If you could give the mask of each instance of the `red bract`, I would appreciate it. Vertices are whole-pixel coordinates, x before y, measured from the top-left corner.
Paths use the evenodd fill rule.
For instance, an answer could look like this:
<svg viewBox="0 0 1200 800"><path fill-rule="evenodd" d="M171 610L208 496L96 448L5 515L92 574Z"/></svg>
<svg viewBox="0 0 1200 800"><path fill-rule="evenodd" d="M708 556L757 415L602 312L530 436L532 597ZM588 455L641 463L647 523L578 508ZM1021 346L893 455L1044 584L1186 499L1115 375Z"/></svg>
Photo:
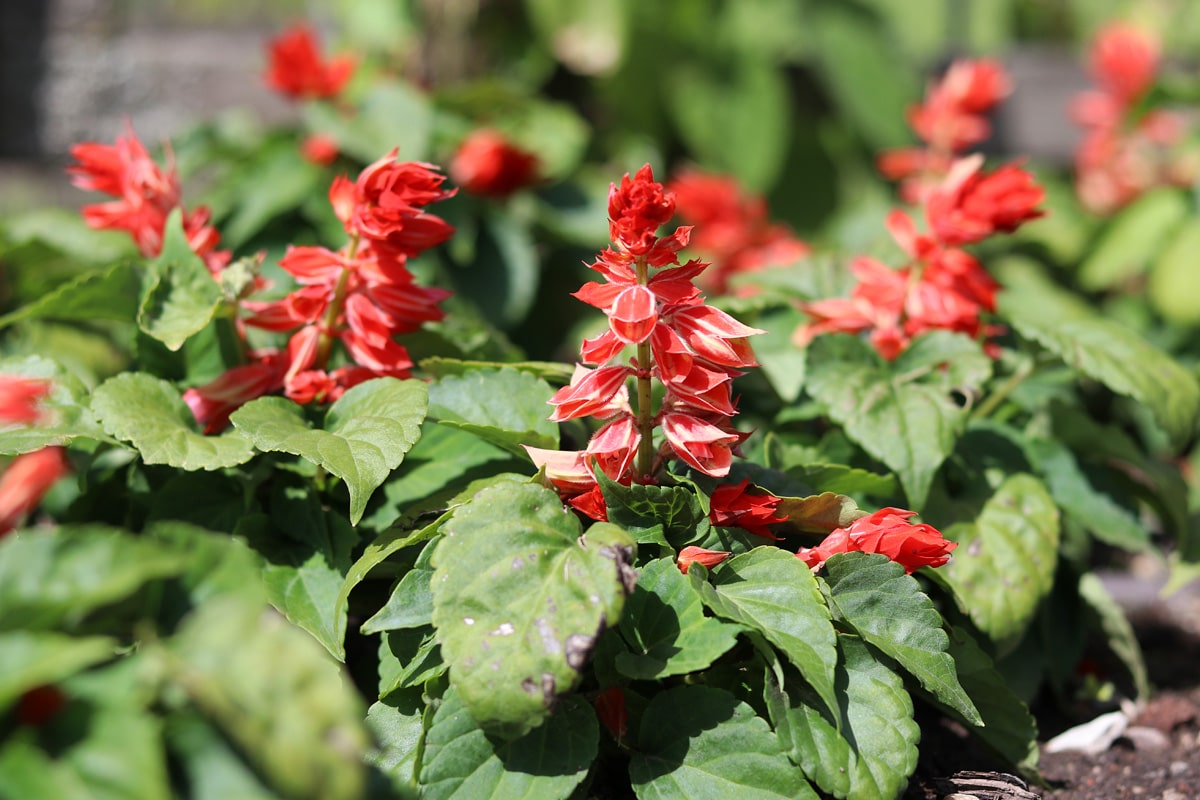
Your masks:
<svg viewBox="0 0 1200 800"><path fill-rule="evenodd" d="M181 208L181 191L174 163L168 152L167 168L162 169L153 160L130 127L126 136L117 136L114 145L87 142L74 145L70 153L77 163L66 168L76 187L118 197L115 201L85 206L81 212L90 228L125 230L133 239L143 256L152 257L161 253L166 222L170 212L179 206L182 211L184 232L193 251L204 260L210 271L218 272L229 262L230 252L215 250L220 238L215 228L208 225L210 211L202 206L189 213Z"/></svg>
<svg viewBox="0 0 1200 800"><path fill-rule="evenodd" d="M726 527L739 527L752 534L772 539L779 539L769 529L770 525L786 521L787 515L777 516L777 510L782 499L773 495L748 492L749 480L744 480L736 484L724 484L717 487L711 496L709 518L714 525Z"/></svg>
<svg viewBox="0 0 1200 800"><path fill-rule="evenodd" d="M417 162L397 162L398 150L394 148L384 157L365 168L353 184L344 179L335 181L330 191L330 199L348 234L370 241L376 250L387 251L393 258L412 257L449 239L455 229L442 219L424 211L424 206L450 198L457 192L440 188L446 177L438 173L434 165Z"/></svg>
<svg viewBox="0 0 1200 800"><path fill-rule="evenodd" d="M353 74L355 67L354 59L349 56L339 56L326 61L322 57L315 33L310 27L302 23L298 23L270 41L268 45L268 64L265 79L268 86L294 99L326 99L336 97Z"/></svg>
<svg viewBox="0 0 1200 800"><path fill-rule="evenodd" d="M695 546L687 546L682 549L675 560L682 573L687 574L692 563L699 563L709 569L721 563L732 555L728 552L711 550Z"/></svg>
<svg viewBox="0 0 1200 800"><path fill-rule="evenodd" d="M1154 84L1159 64L1159 46L1157 41L1145 31L1122 22L1115 22L1102 27L1095 36L1089 55L1089 71L1103 91L1125 105L1133 104Z"/></svg>
<svg viewBox="0 0 1200 800"><path fill-rule="evenodd" d="M665 191L664 186L654 180L652 168L647 164L640 169L632 179L626 174L619 185L614 183L610 189L608 202L611 240L632 256L645 256L658 241L656 231L673 217L675 209L674 197Z"/></svg>
<svg viewBox="0 0 1200 800"><path fill-rule="evenodd" d="M231 368L216 379L202 386L187 389L182 395L197 422L203 427L205 433L215 433L225 428L233 411L253 399L280 390L283 386L287 363L282 352L268 351L254 357L251 363Z"/></svg>
<svg viewBox="0 0 1200 800"><path fill-rule="evenodd" d="M913 524L908 521L916 512L889 507L859 519L846 528L834 529L816 548L802 548L796 555L814 570L818 569L834 554L846 552L880 553L903 566L909 574L923 566L938 567L948 562L958 543L946 540L936 528L927 524Z"/></svg>
<svg viewBox="0 0 1200 800"><path fill-rule="evenodd" d="M766 201L762 196L745 192L732 177L709 174L693 169L681 171L668 185L668 189L675 197L678 214L697 229L689 244L712 262L712 269L705 273L707 287L722 294L728 290L728 282L734 275L758 271L773 266L791 265L810 253L808 245L798 239L784 226L771 223L768 219Z"/></svg>
<svg viewBox="0 0 1200 800"><path fill-rule="evenodd" d="M47 447L43 449L19 455L13 459L0 477L0 536L6 535L19 525L24 518L37 507L45 493L67 472L68 467L63 447Z"/></svg>
<svg viewBox="0 0 1200 800"><path fill-rule="evenodd" d="M534 183L537 178L538 160L535 155L513 145L501 134L493 130L481 129L473 132L461 143L449 165L449 173L452 180L470 193L487 197L503 198Z"/></svg>
<svg viewBox="0 0 1200 800"><path fill-rule="evenodd" d="M617 686L611 686L597 694L593 704L598 718L615 739L619 742L623 740L627 732L628 714L622 689Z"/></svg>
<svg viewBox="0 0 1200 800"><path fill-rule="evenodd" d="M1036 184L1032 176L1014 164L1007 164L990 173L984 172L982 155L959 160L951 169L945 180L928 198L926 212L931 229L940 244L956 246L980 241L999 231L1012 232L1025 222L1044 215L1037 207L1044 199L1044 190Z"/></svg>
<svg viewBox="0 0 1200 800"><path fill-rule="evenodd" d="M0 424L33 424L39 421L41 414L39 402L49 394L51 384L47 381L10 375L0 375Z"/></svg>

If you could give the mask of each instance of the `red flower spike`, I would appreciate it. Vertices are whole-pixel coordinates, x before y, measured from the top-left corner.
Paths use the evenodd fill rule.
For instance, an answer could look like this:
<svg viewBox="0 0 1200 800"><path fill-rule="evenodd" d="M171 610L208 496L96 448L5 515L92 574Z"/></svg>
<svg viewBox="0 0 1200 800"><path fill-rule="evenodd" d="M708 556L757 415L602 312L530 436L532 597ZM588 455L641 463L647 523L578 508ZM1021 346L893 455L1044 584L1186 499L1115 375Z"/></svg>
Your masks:
<svg viewBox="0 0 1200 800"><path fill-rule="evenodd" d="M537 181L538 160L536 156L511 144L505 137L496 131L481 129L473 132L461 144L450 162L449 173L453 181L470 193L486 197L503 198Z"/></svg>
<svg viewBox="0 0 1200 800"><path fill-rule="evenodd" d="M983 173L981 155L958 161L951 169L944 182L928 199L926 213L931 229L939 242L947 246L957 246L979 241L998 231L1013 232L1024 222L1045 215L1036 207L1044 198L1045 193L1030 174L1014 164L1005 165L990 173Z"/></svg>
<svg viewBox="0 0 1200 800"><path fill-rule="evenodd" d="M737 484L723 484L717 487L710 499L710 511L709 518L714 525L725 527L739 527L752 534L772 539L779 539L769 529L770 525L786 521L788 515L776 516L778 507L782 499L773 495L747 492L749 480L744 480Z"/></svg>
<svg viewBox="0 0 1200 800"><path fill-rule="evenodd" d="M37 423L43 416L38 404L50 393L50 383L45 380L9 375L0 375L0 424L14 424L27 425Z"/></svg>
<svg viewBox="0 0 1200 800"><path fill-rule="evenodd" d="M814 570L819 569L829 557L837 553L846 552L881 553L903 566L909 574L923 566L938 567L948 562L957 543L945 539L937 529L927 524L913 524L908 521L916 512L888 507L858 519L846 528L835 529L816 548L802 548L796 555Z"/></svg>
<svg viewBox="0 0 1200 800"><path fill-rule="evenodd" d="M53 446L15 456L0 477L0 536L4 536L16 528L40 503L43 497L55 483L67 473L68 469L64 448Z"/></svg>
<svg viewBox="0 0 1200 800"><path fill-rule="evenodd" d="M710 550L695 546L687 546L681 550L677 557L676 562L681 571L686 575L692 563L699 563L710 569L726 560L732 554L728 552Z"/></svg>
<svg viewBox="0 0 1200 800"><path fill-rule="evenodd" d="M300 22L268 42L268 65L264 80L271 88L294 99L329 99L338 95L355 70L355 62L350 56L340 56L327 61L323 59L315 34L309 26Z"/></svg>

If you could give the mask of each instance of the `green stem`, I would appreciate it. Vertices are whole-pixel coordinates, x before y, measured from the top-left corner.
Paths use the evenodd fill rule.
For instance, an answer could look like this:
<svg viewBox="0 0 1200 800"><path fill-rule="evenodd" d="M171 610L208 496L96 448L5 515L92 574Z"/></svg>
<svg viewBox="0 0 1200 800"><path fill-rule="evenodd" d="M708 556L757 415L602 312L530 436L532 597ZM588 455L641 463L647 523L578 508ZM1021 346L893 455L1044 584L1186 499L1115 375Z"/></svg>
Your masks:
<svg viewBox="0 0 1200 800"><path fill-rule="evenodd" d="M971 418L977 420L986 418L996 411L1012 392L1016 390L1022 382L1034 372L1034 365L1032 359L1018 366L1011 376L976 407L971 414Z"/></svg>
<svg viewBox="0 0 1200 800"><path fill-rule="evenodd" d="M648 339L637 345L637 425L640 436L638 451L635 467L635 480L652 474L655 451L653 441L654 419L652 412L652 383L650 373L652 358L650 345ZM638 258L635 263L638 283L643 286L648 284L648 267L645 258Z"/></svg>
<svg viewBox="0 0 1200 800"><path fill-rule="evenodd" d="M325 370L335 338L333 332L343 308L348 288L352 270L344 268L335 287L334 296L329 305L322 323L315 359L315 368ZM359 243L359 237L355 234L350 240L346 260L350 261L355 258Z"/></svg>

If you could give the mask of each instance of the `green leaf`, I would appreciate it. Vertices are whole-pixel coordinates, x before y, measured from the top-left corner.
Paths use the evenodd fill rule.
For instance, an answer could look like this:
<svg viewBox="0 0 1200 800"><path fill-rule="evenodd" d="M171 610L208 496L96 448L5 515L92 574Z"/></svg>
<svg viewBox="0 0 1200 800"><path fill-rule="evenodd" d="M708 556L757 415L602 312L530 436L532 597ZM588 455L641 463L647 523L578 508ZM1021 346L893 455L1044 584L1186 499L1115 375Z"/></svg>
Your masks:
<svg viewBox="0 0 1200 800"><path fill-rule="evenodd" d="M823 493L829 492L842 495L859 494L880 497L890 497L898 491L897 482L894 475L889 474L883 475L863 469L835 463L807 463L802 465L787 467L785 471L790 475L813 486L814 489Z"/></svg>
<svg viewBox="0 0 1200 800"><path fill-rule="evenodd" d="M837 641L842 658L838 667L836 688L843 725L840 732L816 706L805 687L789 681L786 694L768 677L768 705L783 746L823 790L839 798L896 798L903 791L917 762L920 729L913 719L913 704L900 677L877 659L874 653L855 636L840 634Z"/></svg>
<svg viewBox="0 0 1200 800"><path fill-rule="evenodd" d="M858 4L822 2L813 6L813 13L807 18L812 42L816 48L819 61L818 75L827 85L834 101L874 150L908 144L911 136L905 123L907 105L918 100L921 89L916 70L904 66L906 60L891 43L889 32L878 17Z"/></svg>
<svg viewBox="0 0 1200 800"><path fill-rule="evenodd" d="M474 717L484 729L508 739L523 735L544 720L559 696L575 686L599 633L620 619L627 591L622 579L632 540L625 534L626 546L597 545L596 536L620 531L614 525L597 524L580 540L581 526L577 517L565 509L555 492L535 484L506 483L483 490L446 523L433 556L434 621L444 657L451 666L451 682Z"/></svg>
<svg viewBox="0 0 1200 800"><path fill-rule="evenodd" d="M223 732L277 793L289 797L319 800L345 800L361 797L364 787L363 757L367 739L362 720L365 712L355 689L311 637L274 614L231 597L217 597L205 603L185 619L177 634L169 642L169 677L185 691L197 708Z"/></svg>
<svg viewBox="0 0 1200 800"><path fill-rule="evenodd" d="M117 642L113 639L97 636L77 638L49 631L9 630L0 633L0 710L5 709L26 691L38 686L56 683L80 670L115 657Z"/></svg>
<svg viewBox="0 0 1200 800"><path fill-rule="evenodd" d="M313 492L277 491L271 507L270 527L245 523L238 531L246 533L251 545L263 557L262 578L270 602L292 622L310 633L338 660L345 659L344 640L347 623L347 608L341 593L351 564L351 552L357 541L357 533L339 513L322 509L320 501Z"/></svg>
<svg viewBox="0 0 1200 800"><path fill-rule="evenodd" d="M432 624L433 604L433 596L430 582L435 572L431 569L422 569L414 567L407 572L394 588L388 600L382 608L363 623L360 629L362 633L369 634L398 629L422 627Z"/></svg>
<svg viewBox="0 0 1200 800"><path fill-rule="evenodd" d="M785 160L792 127L791 107L787 100L788 88L779 66L768 59L743 58L677 61L668 76L666 98L678 135L703 162L718 171L734 174L749 189L759 191L769 189L777 180Z"/></svg>
<svg viewBox="0 0 1200 800"><path fill-rule="evenodd" d="M191 709L174 713L166 719L165 739L174 761L180 765L186 778L186 796L195 800L225 800L232 797L241 800L276 800L277 796L266 788L227 740L197 712Z"/></svg>
<svg viewBox="0 0 1200 800"><path fill-rule="evenodd" d="M1200 277L1194 267L1194 254L1200 250L1200 220L1187 219L1157 256L1151 270L1147 287L1147 295L1153 307L1170 322L1186 326L1194 326L1200 322ZM1154 253L1156 248L1149 248L1147 252Z"/></svg>
<svg viewBox="0 0 1200 800"><path fill-rule="evenodd" d="M143 279L137 318L139 329L162 342L171 350L178 350L187 339L208 325L223 298L223 293L202 259L192 251L182 226L181 210L175 209L167 219L162 250L158 257L147 263L147 272Z"/></svg>
<svg viewBox="0 0 1200 800"><path fill-rule="evenodd" d="M82 274L58 286L22 307L0 317L0 329L22 320L41 319L94 321L100 320L132 321L137 313L136 297L139 289L139 277L134 265L127 263L120 263Z"/></svg>
<svg viewBox="0 0 1200 800"><path fill-rule="evenodd" d="M430 680L445 673L448 667L441 657L441 652L431 625L415 629L403 629L385 632L381 637L379 652L379 697L385 699L400 691L407 689L420 689Z"/></svg>
<svg viewBox="0 0 1200 800"><path fill-rule="evenodd" d="M1118 212L1080 267L1078 277L1081 286L1087 290L1107 289L1128 281L1144 273L1154 255L1158 253L1171 234L1189 214L1189 206L1184 194L1174 187L1152 190Z"/></svg>
<svg viewBox="0 0 1200 800"><path fill-rule="evenodd" d="M402 161L418 161L427 158L433 123L433 113L428 96L408 84L398 81L380 81L375 84L362 100L355 115L347 116L331 103L307 103L304 110L308 129L328 134L336 140L341 151L364 163L371 163L385 156L393 147L398 148L398 159Z"/></svg>
<svg viewBox="0 0 1200 800"><path fill-rule="evenodd" d="M771 546L764 546L730 559L714 575L711 586L698 571L691 581L708 607L718 616L761 632L768 641L784 653L814 689L830 710L838 708L834 693L835 635L830 614L813 575L806 565L792 554Z"/></svg>
<svg viewBox="0 0 1200 800"><path fill-rule="evenodd" d="M659 486L636 484L625 486L608 478L602 471L596 470L595 474L606 504L609 521L626 529L637 541L667 544L667 539L682 543L692 542L704 537L711 525L695 491L685 486Z"/></svg>
<svg viewBox="0 0 1200 800"><path fill-rule="evenodd" d="M657 679L705 669L734 645L741 628L704 615L702 599L674 562L670 558L654 559L640 570L636 587L629 598L619 629L632 652L618 654L615 661L618 672L633 679Z"/></svg>
<svg viewBox="0 0 1200 800"><path fill-rule="evenodd" d="M35 451L50 445L63 445L78 437L111 442L88 406L88 390L78 378L53 361L40 356L9 357L0 361L0 374L46 380L50 387L48 395L39 402L43 417L34 425L0 425L0 454L11 455Z"/></svg>
<svg viewBox="0 0 1200 800"><path fill-rule="evenodd" d="M179 574L188 566L180 554L160 543L121 530L100 525L78 525L49 530L25 530L10 534L0 541L0 630L37 629L75 625L93 611L126 598L150 581Z"/></svg>
<svg viewBox="0 0 1200 800"><path fill-rule="evenodd" d="M615 68L621 61L628 43L630 20L630 5L623 1L582 4L565 4L547 0L524 0L524 10L543 45L573 72L588 75L603 75Z"/></svg>
<svg viewBox="0 0 1200 800"><path fill-rule="evenodd" d="M879 554L846 553L833 556L825 563L832 607L838 617L851 625L862 639L896 661L900 666L916 678L923 687L973 725L983 724L979 713L959 682L954 661L947 652L949 643L942 618L927 595L922 592L916 579L905 573L904 567Z"/></svg>
<svg viewBox="0 0 1200 800"><path fill-rule="evenodd" d="M453 689L443 697L426 735L425 756L420 776L423 798L434 800L461 798L504 800L519 798L530 800L553 800L569 797L586 775L597 753L599 734L595 713L580 697L568 697L541 725L512 741L494 742L472 717L467 706Z"/></svg>
<svg viewBox="0 0 1200 800"><path fill-rule="evenodd" d="M144 373L121 373L105 382L94 390L91 406L107 433L118 439L132 443L146 464L163 464L188 470L212 470L235 466L249 460L255 454L250 441L236 431L228 431L216 436L203 436L190 410L173 384Z"/></svg>
<svg viewBox="0 0 1200 800"><path fill-rule="evenodd" d="M89 796L103 800L157 800L171 795L162 738L162 721L147 713L124 707L100 707L89 721L87 736L66 751L60 762L60 768L73 774L82 785L90 788Z"/></svg>
<svg viewBox="0 0 1200 800"><path fill-rule="evenodd" d="M796 347L792 340L792 332L807 319L798 310L790 307L773 309L762 314L755 323L767 331L765 335L755 337L754 352L768 381L785 404L795 403L805 382L806 364L806 351Z"/></svg>
<svg viewBox="0 0 1200 800"><path fill-rule="evenodd" d="M294 141L290 137L277 143L269 149L259 152L248 168L238 174L237 204L233 215L220 227L225 246L238 249L277 216L301 206L310 196L324 192L319 184L326 174L322 168L304 159ZM371 160L384 155L380 151Z"/></svg>
<svg viewBox="0 0 1200 800"><path fill-rule="evenodd" d="M309 428L301 406L283 398L267 397L253 400L230 416L234 426L253 441L260 450L285 452L302 457L345 481L350 497L350 521L356 525L361 518L371 494L401 462L420 435L419 426L426 413L426 389L422 382L384 377L370 380L349 389L326 413L325 430Z"/></svg>
<svg viewBox="0 0 1200 800"><path fill-rule="evenodd" d="M1200 387L1192 374L1177 362L1122 325L1097 316L1093 312L1079 309L1058 290L1048 286L1036 285L1022 291L1001 293L1000 311L1020 334L1041 344L1084 375L1102 383L1117 393L1131 397L1147 407L1160 427L1178 445L1193 435L1200 410Z"/></svg>
<svg viewBox="0 0 1200 800"><path fill-rule="evenodd" d="M1093 573L1088 572L1080 578L1079 595L1097 617L1110 649L1128 670L1133 680L1138 701L1144 701L1149 698L1151 690L1144 657L1136 635L1123 609L1109 593L1099 578Z"/></svg>
<svg viewBox="0 0 1200 800"><path fill-rule="evenodd" d="M1136 512L1117 503L1111 495L1094 487L1073 453L1059 441L1054 439L1031 439L1026 446L1056 503L1069 517L1106 543L1128 550L1145 550L1151 546L1149 532L1146 527L1136 516Z"/></svg>
<svg viewBox="0 0 1200 800"><path fill-rule="evenodd" d="M818 337L809 347L808 391L828 408L829 415L845 428L846 435L898 474L911 508L924 505L934 474L951 451L966 422L965 410L955 402L950 390L972 391L990 375L991 364L975 342L962 335L938 332L921 337L892 363L884 362L864 340L843 334ZM949 364L952 372L942 370L942 364Z"/></svg>
<svg viewBox="0 0 1200 800"><path fill-rule="evenodd" d="M407 547L429 540L435 536L444 522L449 519L450 513L445 512L430 524L415 530L394 530L383 533L371 543L349 569L339 592L337 606L343 609L347 607L349 594L372 570L392 555ZM405 575L403 582L408 582L409 586L402 597L405 601L412 593L424 600L429 593L428 580L433 570L419 570L426 573L424 589L414 587L409 578L417 569ZM389 603L372 618L376 623L381 623L395 614L384 614L394 602L389 599ZM371 633L398 627L410 627L404 624L388 627L373 627L367 630L369 621L363 625L363 633ZM399 585L393 593L393 599L400 591ZM429 620L423 620L418 624L428 624ZM400 612L403 608L396 608L394 612Z"/></svg>
<svg viewBox="0 0 1200 800"><path fill-rule="evenodd" d="M548 401L554 392L545 381L532 375L509 368L479 370L440 379L429 385L429 415L444 425L468 431L493 444L525 458L524 444L545 449L556 449L558 445L558 424L550 421Z"/></svg>
<svg viewBox="0 0 1200 800"><path fill-rule="evenodd" d="M972 699L983 722L983 726L970 729L970 733L1013 766L1028 772L1036 766L1039 751L1037 745L1038 730L1036 722L1025 703L1020 699L995 667L992 660L968 633L959 626L949 630L950 641L949 650L963 688ZM952 709L945 707L948 712L967 722Z"/></svg>
<svg viewBox="0 0 1200 800"><path fill-rule="evenodd" d="M558 362L536 361L498 362L458 359L438 356L422 359L419 363L420 369L434 378L442 378L454 375L463 375L484 369L499 369L503 368L514 369L557 384L565 384L570 381L574 369L571 365Z"/></svg>
<svg viewBox="0 0 1200 800"><path fill-rule="evenodd" d="M387 699L376 702L367 711L366 724L379 748L367 754L367 762L376 767L391 779L393 785L403 798L407 793L415 794L418 776L416 772L419 766L425 732L423 706L419 692L414 691L417 695L414 699L395 694Z"/></svg>
<svg viewBox="0 0 1200 800"><path fill-rule="evenodd" d="M505 330L513 328L527 317L536 297L540 277L539 262L536 245L525 222L515 217L487 208L475 237L474 256L457 285L461 295L473 301L488 321Z"/></svg>
<svg viewBox="0 0 1200 800"><path fill-rule="evenodd" d="M1000 656L1019 640L1032 620L1039 602L1052 589L1060 532L1057 508L1044 486L1036 477L1018 473L1006 479L988 501L976 522L956 524L943 531L945 537L959 543L951 562L938 570L940 577L950 583L976 626L992 639Z"/></svg>
<svg viewBox="0 0 1200 800"><path fill-rule="evenodd" d="M696 685L676 687L657 693L645 710L637 739L637 748L630 764L630 775L638 800L666 800L676 798L736 798L748 800L765 800L769 798L818 799L798 768L789 763L777 737L751 707L722 689Z"/></svg>

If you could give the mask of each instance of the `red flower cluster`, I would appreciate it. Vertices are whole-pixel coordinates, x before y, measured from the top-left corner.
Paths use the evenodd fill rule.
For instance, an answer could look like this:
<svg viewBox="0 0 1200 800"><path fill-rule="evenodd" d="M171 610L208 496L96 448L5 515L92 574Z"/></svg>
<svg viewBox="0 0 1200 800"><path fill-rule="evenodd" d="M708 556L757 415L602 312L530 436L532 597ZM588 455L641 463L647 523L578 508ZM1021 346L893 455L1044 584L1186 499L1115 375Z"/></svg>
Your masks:
<svg viewBox="0 0 1200 800"><path fill-rule="evenodd" d="M504 136L494 130L480 129L470 134L460 145L449 165L449 173L452 180L471 194L487 197L503 198L537 181L538 160L536 156L511 144Z"/></svg>
<svg viewBox="0 0 1200 800"><path fill-rule="evenodd" d="M181 204L181 189L173 159L169 151L167 166L163 170L152 160L130 126L125 137L117 136L113 146L89 142L73 145L71 155L78 163L67 168L74 185L82 189L115 196L118 200L85 206L82 211L85 220L91 228L124 230L133 238L143 256L152 257L161 253L167 216ZM191 212L182 211L184 230L192 250L205 261L211 272L219 272L229 262L230 252L216 250L220 237L215 228L209 225L210 211L202 206Z"/></svg>
<svg viewBox="0 0 1200 800"><path fill-rule="evenodd" d="M733 178L689 169L678 173L666 187L675 197L678 215L695 229L689 245L712 262L712 267L704 276L704 285L713 292L726 293L731 276L758 271L771 266L784 266L792 264L808 255L811 249L785 226L769 222L766 201L762 196L746 193Z"/></svg>
<svg viewBox="0 0 1200 800"><path fill-rule="evenodd" d="M266 83L273 89L294 99L327 99L336 97L353 74L355 67L355 60L349 56L338 56L327 61L322 58L316 35L309 26L299 23L268 42L268 65L265 77Z"/></svg>
<svg viewBox="0 0 1200 800"><path fill-rule="evenodd" d="M39 503L48 490L68 471L64 448L52 446L16 456L0 476L0 536L4 536L16 528ZM37 404L49 394L50 385L47 381L0 374L0 425L31 425L42 421L44 414Z"/></svg>
<svg viewBox="0 0 1200 800"><path fill-rule="evenodd" d="M900 181L901 198L910 203L920 203L950 169L955 155L987 139L992 130L985 115L1011 92L1011 83L1002 66L991 60L955 60L939 82L930 85L923 102L909 109L908 123L926 146L885 151L878 159L877 167L888 179Z"/></svg>
<svg viewBox="0 0 1200 800"><path fill-rule="evenodd" d="M183 397L208 432L225 426L230 413L245 401L280 389L297 403L332 402L352 386L378 376L408 377L413 363L406 349L392 337L417 330L425 322L444 318L438 304L451 294L443 289L416 286L406 260L449 239L454 229L446 221L423 210L427 204L449 198L455 191L440 188L445 179L429 164L396 161L396 150L364 169L355 182L339 175L330 188L330 200L350 239L338 252L315 246L290 247L279 265L295 278L300 287L279 301L244 301L243 305L250 313L244 324L268 330L292 333L285 354L269 350L256 355L253 363L233 368L211 384L188 390ZM341 342L352 363L331 370L327 369L334 343Z"/></svg>
<svg viewBox="0 0 1200 800"><path fill-rule="evenodd" d="M1089 69L1099 88L1081 93L1073 102L1071 116L1086 131L1075 155L1077 193L1085 206L1096 213L1110 213L1127 204L1154 186L1172 184L1187 186L1193 182L1197 170L1194 161L1175 151L1186 133L1185 123L1178 114L1158 109L1139 114L1137 109L1155 81L1159 65L1159 44L1146 32L1122 23L1113 23L1100 30L1091 47Z"/></svg>
<svg viewBox="0 0 1200 800"><path fill-rule="evenodd" d="M620 482L650 482L665 456L673 455L700 472L717 477L728 473L734 451L744 438L728 421L736 412L730 383L743 367L757 366L746 337L763 332L745 325L706 303L692 281L707 265L695 260L679 266L677 254L688 242L691 228L683 227L661 238L656 231L674 215L675 201L646 166L609 188L610 235L616 247L602 252L593 267L607 282L588 282L574 295L608 315L609 329L582 344L581 364L570 383L551 398L555 422L590 416L607 421L592 437L585 451L563 452L526 448L534 461L572 505L596 518L603 518L603 501L588 466L594 463L609 477ZM659 380L666 390L656 414L650 408L653 379ZM638 410L631 409L627 382L636 378ZM628 345L637 348L628 365L614 364ZM664 442L656 448L653 442L654 428L662 428Z"/></svg>
<svg viewBox="0 0 1200 800"><path fill-rule="evenodd" d="M924 566L938 567L947 563L958 543L946 540L936 528L927 524L913 524L908 521L916 512L888 507L859 519L846 528L834 529L816 548L802 548L795 554L815 571L832 555L845 552L881 553L903 566L909 574Z"/></svg>
<svg viewBox="0 0 1200 800"><path fill-rule="evenodd" d="M737 484L724 484L717 487L711 495L709 518L713 525L725 527L739 527L752 534L772 539L779 539L770 531L769 526L787 520L786 516L777 516L781 498L770 494L761 494L747 491L750 481L744 480Z"/></svg>
<svg viewBox="0 0 1200 800"><path fill-rule="evenodd" d="M873 259L859 256L850 266L859 281L849 297L816 301L801 306L814 320L798 329L793 339L801 348L818 335L831 332L870 332L871 342L882 356L891 361L907 348L912 338L930 330L953 330L978 339L990 333L979 315L994 310L997 285L976 258L959 248L1001 232L1010 232L1024 222L1042 215L1036 207L1045 194L1028 173L1011 163L989 173L983 170L981 155L957 160L941 184L928 195L925 208L930 234L918 234L910 217L899 209L892 212L887 222L890 233L909 258L911 263L896 271Z"/></svg>

